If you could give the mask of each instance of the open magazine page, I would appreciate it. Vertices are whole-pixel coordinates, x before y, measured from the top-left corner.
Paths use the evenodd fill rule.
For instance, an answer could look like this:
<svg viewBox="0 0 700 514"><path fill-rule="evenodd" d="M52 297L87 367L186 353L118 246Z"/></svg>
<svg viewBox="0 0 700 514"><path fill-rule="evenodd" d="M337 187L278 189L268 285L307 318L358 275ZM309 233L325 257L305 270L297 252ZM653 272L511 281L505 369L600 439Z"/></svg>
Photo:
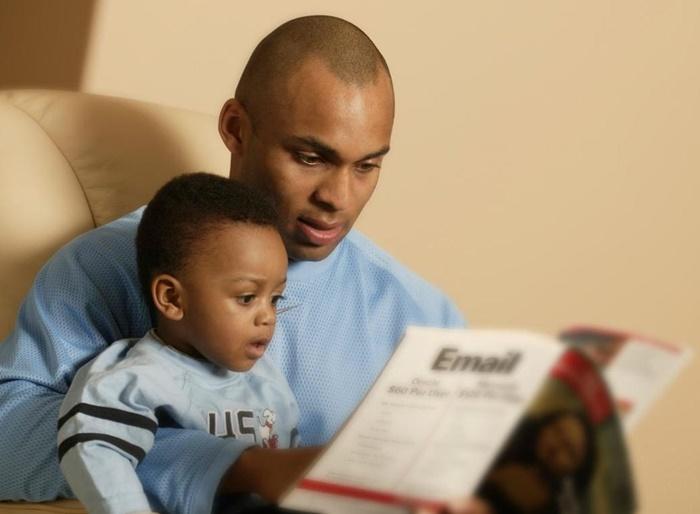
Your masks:
<svg viewBox="0 0 700 514"><path fill-rule="evenodd" d="M612 399L596 365L579 351L570 350L563 354L551 371L549 377L529 407L477 491L478 496L488 501L496 514L544 514L548 513L569 514L625 514L635 512L635 499L630 468L621 427Z"/></svg>
<svg viewBox="0 0 700 514"><path fill-rule="evenodd" d="M307 474L280 503L284 507L328 514L354 514L403 512L406 504L440 505L452 499L465 497L473 493L514 427L539 390L553 366L566 349L553 338L525 332L433 329L411 327L372 389L331 444Z"/></svg>
<svg viewBox="0 0 700 514"><path fill-rule="evenodd" d="M692 355L691 349L635 334L596 327L580 326L567 329L559 335L562 340L586 353L601 369L614 397L626 431L630 431L660 394L691 359Z"/></svg>

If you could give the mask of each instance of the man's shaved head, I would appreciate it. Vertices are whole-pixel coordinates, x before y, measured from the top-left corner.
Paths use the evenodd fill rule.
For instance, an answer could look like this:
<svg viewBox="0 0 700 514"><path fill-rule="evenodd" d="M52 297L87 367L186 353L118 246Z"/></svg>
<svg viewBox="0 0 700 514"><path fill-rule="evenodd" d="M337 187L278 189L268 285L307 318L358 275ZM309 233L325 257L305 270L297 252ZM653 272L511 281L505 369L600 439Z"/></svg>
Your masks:
<svg viewBox="0 0 700 514"><path fill-rule="evenodd" d="M219 121L220 134L231 155L230 177L262 190L275 200L279 217L279 229L291 260L320 260L326 258L349 232L376 187L384 156L389 152L394 113L394 95L390 74L382 55L363 31L345 20L328 16L309 16L292 20L280 26L259 43L247 64L236 91L236 97L228 100L222 108Z"/></svg>
<svg viewBox="0 0 700 514"><path fill-rule="evenodd" d="M263 39L254 50L244 70L234 95L244 106L253 120L259 120L263 110L279 108L278 102L284 98L284 88L287 81L310 58L319 59L342 82L362 87L375 82L380 73L384 72L390 77L389 69L382 55L368 36L360 29L348 21L330 16L315 15L293 19L280 26Z"/></svg>

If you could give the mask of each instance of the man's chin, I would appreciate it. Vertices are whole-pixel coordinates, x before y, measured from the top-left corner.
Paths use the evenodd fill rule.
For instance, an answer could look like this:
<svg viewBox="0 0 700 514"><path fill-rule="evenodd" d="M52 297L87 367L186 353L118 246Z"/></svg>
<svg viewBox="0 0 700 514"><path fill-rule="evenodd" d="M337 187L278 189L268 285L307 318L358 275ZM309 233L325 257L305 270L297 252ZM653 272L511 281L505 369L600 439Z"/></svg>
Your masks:
<svg viewBox="0 0 700 514"><path fill-rule="evenodd" d="M311 245L305 245L297 243L295 243L286 246L290 261L321 261L330 255L337 246L338 243L330 245L317 246Z"/></svg>

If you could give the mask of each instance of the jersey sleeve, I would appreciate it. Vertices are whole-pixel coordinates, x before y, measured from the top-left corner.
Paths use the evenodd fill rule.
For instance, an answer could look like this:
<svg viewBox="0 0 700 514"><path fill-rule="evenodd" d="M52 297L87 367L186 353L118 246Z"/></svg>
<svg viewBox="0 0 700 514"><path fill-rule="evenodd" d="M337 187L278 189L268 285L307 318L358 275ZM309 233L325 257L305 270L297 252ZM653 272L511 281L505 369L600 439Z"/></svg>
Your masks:
<svg viewBox="0 0 700 514"><path fill-rule="evenodd" d="M132 234L128 227L137 223L126 218L114 226L106 226L79 237L57 252L40 271L20 308L14 329L0 345L0 417L3 421L3 435L0 444L0 499L43 501L73 496L59 469L56 444L56 422L60 405L76 370L115 340L131 336L142 336L150 324L145 307L138 299L128 298L138 291L130 279L130 262L134 260Z"/></svg>
<svg viewBox="0 0 700 514"><path fill-rule="evenodd" d="M141 366L134 369L118 368L108 371L98 370L93 373L89 365L78 373L59 412L58 427L58 457L61 469L76 496L91 513L136 512L150 510L149 503L135 469L152 447L158 426L155 412L160 404L158 391L153 390L159 385L150 375L149 367Z"/></svg>
<svg viewBox="0 0 700 514"><path fill-rule="evenodd" d="M466 328L467 323L464 317L460 311L452 301L446 298L445 317L445 322L444 324L445 328Z"/></svg>

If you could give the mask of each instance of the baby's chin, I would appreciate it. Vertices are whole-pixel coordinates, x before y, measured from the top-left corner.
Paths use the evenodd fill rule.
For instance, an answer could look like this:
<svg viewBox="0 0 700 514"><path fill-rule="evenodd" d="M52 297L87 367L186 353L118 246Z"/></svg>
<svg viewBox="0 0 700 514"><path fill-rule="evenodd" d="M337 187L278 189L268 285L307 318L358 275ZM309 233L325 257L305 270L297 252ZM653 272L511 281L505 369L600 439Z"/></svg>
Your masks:
<svg viewBox="0 0 700 514"><path fill-rule="evenodd" d="M236 355L226 359L221 359L216 362L218 365L231 371L238 372L246 372L253 368L256 363L262 358L266 351L269 342L265 341L248 342Z"/></svg>

